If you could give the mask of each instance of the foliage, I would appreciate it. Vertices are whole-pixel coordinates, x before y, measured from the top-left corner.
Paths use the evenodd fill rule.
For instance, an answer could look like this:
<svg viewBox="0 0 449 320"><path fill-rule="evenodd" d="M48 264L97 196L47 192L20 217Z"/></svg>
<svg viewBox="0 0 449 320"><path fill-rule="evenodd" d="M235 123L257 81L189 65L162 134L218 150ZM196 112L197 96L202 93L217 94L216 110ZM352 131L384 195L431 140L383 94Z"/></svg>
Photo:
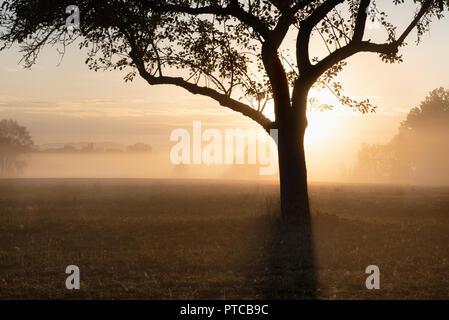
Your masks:
<svg viewBox="0 0 449 320"><path fill-rule="evenodd" d="M25 66L30 67L35 63L41 49L46 45L57 46L63 56L67 45L77 42L80 47L88 50L86 62L92 70L128 70L124 80L131 81L138 74L152 85L169 84L179 86L193 93L211 97L222 105L249 117L267 129L279 126L279 122L290 117L292 111L302 112L304 97L313 85L330 89L345 104L364 113L375 110L369 100L357 101L343 94L341 84L335 79L344 67L346 59L359 52L371 52L379 54L382 60L390 63L403 61L399 50L412 30L417 29L417 43L429 29L432 18L441 19L449 0L393 0L393 4L415 3L417 12L402 34L375 0L288 0L284 1L252 0L127 0L94 1L90 0L4 0L0 16L1 32L0 41L4 49L16 44L20 45ZM376 18L385 30L385 38L380 44L364 38L366 24ZM81 28L73 33L66 29L67 14L65 10L68 5L77 5L81 12ZM314 37L322 40L330 54L320 59L309 52L309 43ZM297 43L294 59L288 59L282 45L290 35L295 35ZM265 111L269 101L274 102L275 121L268 119Z"/></svg>
<svg viewBox="0 0 449 320"><path fill-rule="evenodd" d="M400 130L402 134L420 134L421 131L426 131L434 129L444 129L449 130L449 91L441 87L440 88L433 90L418 107L413 108L408 115L406 120L401 123Z"/></svg>
<svg viewBox="0 0 449 320"><path fill-rule="evenodd" d="M370 145L364 144L359 151L357 165L355 169L355 174L362 178L372 181L439 183L449 183L449 177L449 151L447 147L447 143L449 136L449 90L439 88L432 91L419 106L411 109L406 119L400 125L398 134L386 145Z"/></svg>

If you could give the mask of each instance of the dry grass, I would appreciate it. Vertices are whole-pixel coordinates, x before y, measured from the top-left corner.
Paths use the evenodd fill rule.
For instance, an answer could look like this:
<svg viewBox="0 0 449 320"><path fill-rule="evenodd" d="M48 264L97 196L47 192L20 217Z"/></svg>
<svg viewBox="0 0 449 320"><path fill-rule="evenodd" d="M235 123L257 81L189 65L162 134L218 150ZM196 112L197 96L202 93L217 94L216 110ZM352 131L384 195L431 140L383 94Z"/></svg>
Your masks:
<svg viewBox="0 0 449 320"><path fill-rule="evenodd" d="M312 206L313 246L308 239L307 232L298 233L294 225L284 225L277 217L277 186L205 182L134 180L2 180L0 184L0 298L6 298L183 299L257 299L266 298L379 299L408 299L449 298L449 189L401 187L327 185L311 185ZM81 291L65 290L65 267L72 263L81 268ZM365 288L365 266L376 264L381 268L381 290L370 291Z"/></svg>

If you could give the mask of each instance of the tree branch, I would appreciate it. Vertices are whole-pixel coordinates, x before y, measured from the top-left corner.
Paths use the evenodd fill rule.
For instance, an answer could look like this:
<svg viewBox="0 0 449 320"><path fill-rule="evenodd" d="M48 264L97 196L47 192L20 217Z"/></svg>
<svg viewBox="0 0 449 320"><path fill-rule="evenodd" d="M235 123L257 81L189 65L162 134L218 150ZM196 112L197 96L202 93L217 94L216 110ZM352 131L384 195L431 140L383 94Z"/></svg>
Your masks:
<svg viewBox="0 0 449 320"><path fill-rule="evenodd" d="M154 76L147 71L142 60L135 56L135 55L132 51L130 55L135 63L141 77L147 81L151 85L174 85L182 88L193 94L198 95L206 96L215 100L221 105L246 116L260 124L264 129L268 130L275 127L275 124L261 113L247 105L236 100L211 88L200 86L187 81L180 77Z"/></svg>
<svg viewBox="0 0 449 320"><path fill-rule="evenodd" d="M315 26L335 7L340 4L344 2L344 0L328 0L316 9L301 23L298 34L296 46L297 54L297 62L300 72L306 72L312 67L309 55L309 44L312 31Z"/></svg>
<svg viewBox="0 0 449 320"><path fill-rule="evenodd" d="M370 4L371 0L361 0L360 6L359 7L357 16L354 29L353 41L357 42L358 41L362 41L365 31L367 16L367 10Z"/></svg>
<svg viewBox="0 0 449 320"><path fill-rule="evenodd" d="M148 0L148 7L155 12L160 13L183 13L193 15L197 15L210 14L220 16L232 16L250 27L266 40L269 36L270 30L265 24L265 23L256 16L246 11L239 5L237 0L231 0L228 6L224 7L216 6L212 5L194 8L189 6L170 4L157 4L153 2L155 0Z"/></svg>
<svg viewBox="0 0 449 320"><path fill-rule="evenodd" d="M359 52L370 52L384 54L394 54L398 52L399 48L404 42L406 38L417 25L422 18L427 12L434 0L427 0L422 4L421 8L413 20L397 40L395 40L389 43L379 44L361 40L365 29L361 27L366 24L359 19L367 19L366 13L364 14L359 11L358 19L359 20L356 24L356 31L353 40L347 45L333 52L319 62L311 68L312 79L316 80L328 69L338 62L346 59ZM364 5L369 1L362 0L361 6Z"/></svg>
<svg viewBox="0 0 449 320"><path fill-rule="evenodd" d="M397 41L400 44L402 44L410 33L417 25L422 18L427 12L431 5L433 0L427 0L422 6L420 10L413 21L410 24L399 38Z"/></svg>
<svg viewBox="0 0 449 320"><path fill-rule="evenodd" d="M271 39L275 47L279 48L288 31L288 30L295 20L295 16L298 11L305 8L316 0L302 0L304 1L299 1L291 8L289 4L282 10L282 14L278 21L276 27L272 30L271 35Z"/></svg>

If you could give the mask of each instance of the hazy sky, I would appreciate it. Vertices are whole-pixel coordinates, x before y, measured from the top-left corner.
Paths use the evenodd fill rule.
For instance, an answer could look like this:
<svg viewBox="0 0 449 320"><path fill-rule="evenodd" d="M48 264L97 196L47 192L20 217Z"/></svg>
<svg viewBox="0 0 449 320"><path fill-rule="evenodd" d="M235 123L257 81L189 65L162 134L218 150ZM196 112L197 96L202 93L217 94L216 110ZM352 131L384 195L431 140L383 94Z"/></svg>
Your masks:
<svg viewBox="0 0 449 320"><path fill-rule="evenodd" d="M157 151L170 148L169 136L172 129L182 127L190 129L193 120L202 120L206 127L245 127L253 124L242 116L226 109L209 99L191 95L181 89L167 86L151 87L138 77L131 83L124 83L122 72L92 72L84 63L85 57L75 48L69 50L62 62L58 67L58 56L54 49L49 48L42 52L38 63L31 71L25 70L19 65L20 53L15 49L0 53L0 118L13 118L28 127L37 144L64 142L90 141L94 142L111 141L128 144L140 141L151 144ZM308 132L307 149L311 171L317 177L334 173L341 166L347 166L354 161L357 149L362 142L375 143L385 143L394 135L400 122L411 108L417 105L433 89L441 86L449 88L449 45L446 19L434 23L430 34L425 36L420 46L414 46L416 35L412 34L408 40L409 46L402 49L405 63L392 65L382 63L376 54L360 54L348 60L348 66L341 77L346 93L354 97L370 97L374 103L380 107L376 114L366 115L340 110L311 114ZM400 14L400 27L411 16L413 10ZM322 103L334 103L333 98L324 92L320 97ZM324 159L333 159L332 165L323 167ZM286 41L286 46L293 46L294 39Z"/></svg>

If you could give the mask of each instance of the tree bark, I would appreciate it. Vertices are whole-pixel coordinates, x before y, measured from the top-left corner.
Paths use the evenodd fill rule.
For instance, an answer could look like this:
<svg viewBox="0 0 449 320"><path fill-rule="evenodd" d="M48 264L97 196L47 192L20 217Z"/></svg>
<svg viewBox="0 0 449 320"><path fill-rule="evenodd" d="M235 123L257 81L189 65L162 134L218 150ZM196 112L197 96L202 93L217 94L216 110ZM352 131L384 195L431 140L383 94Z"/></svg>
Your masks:
<svg viewBox="0 0 449 320"><path fill-rule="evenodd" d="M308 221L310 212L307 179L307 172L304 145L304 137L305 129L298 128L295 124L294 127L280 127L278 139L279 169L280 179L281 205L282 215L287 218L293 218Z"/></svg>
<svg viewBox="0 0 449 320"><path fill-rule="evenodd" d="M283 217L296 219L306 225L310 223L310 212L307 177L307 170L304 145L304 139L307 126L307 119L306 115L307 105L307 99L309 88L307 83L302 84L298 82L293 93L292 102L292 106L288 108L289 112L281 115L278 136L279 173L280 177L281 207Z"/></svg>
<svg viewBox="0 0 449 320"><path fill-rule="evenodd" d="M309 220L309 203L307 183L307 172L304 148L304 137L307 124L306 112L307 108L307 98L309 90L314 81L311 77L304 77L296 81L292 97L290 97L289 83L287 75L281 61L278 56L277 48L272 46L267 42L263 44L262 53L264 65L272 85L275 116L278 123L278 146L281 203L281 209L283 217L290 217L299 220L304 220L304 224L308 224Z"/></svg>

